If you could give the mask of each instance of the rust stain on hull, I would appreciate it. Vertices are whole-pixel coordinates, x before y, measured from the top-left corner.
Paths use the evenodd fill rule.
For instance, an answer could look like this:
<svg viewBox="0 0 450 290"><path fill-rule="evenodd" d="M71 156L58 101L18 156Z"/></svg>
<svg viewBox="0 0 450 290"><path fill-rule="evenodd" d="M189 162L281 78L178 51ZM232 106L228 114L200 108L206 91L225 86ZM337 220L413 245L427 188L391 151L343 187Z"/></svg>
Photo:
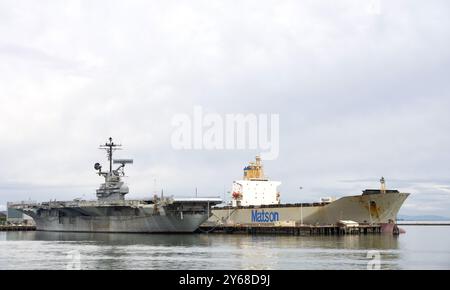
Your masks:
<svg viewBox="0 0 450 290"><path fill-rule="evenodd" d="M381 208L378 206L377 206L376 202L373 201L368 204L370 205L364 205L364 209L365 207L369 212L372 217L372 218L376 218L379 219L380 217Z"/></svg>

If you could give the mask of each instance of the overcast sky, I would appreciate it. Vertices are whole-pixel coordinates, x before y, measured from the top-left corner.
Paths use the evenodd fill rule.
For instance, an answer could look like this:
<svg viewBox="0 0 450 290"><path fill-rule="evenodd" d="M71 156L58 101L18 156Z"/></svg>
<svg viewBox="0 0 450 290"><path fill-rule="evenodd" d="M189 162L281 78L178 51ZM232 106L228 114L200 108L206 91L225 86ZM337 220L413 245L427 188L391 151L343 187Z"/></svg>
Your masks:
<svg viewBox="0 0 450 290"><path fill-rule="evenodd" d="M239 113L275 113L280 115L280 153L278 159L266 162L266 172L271 178L283 182L280 188L283 202L317 201L320 197L360 194L363 189L378 186L379 177L385 176L389 187L412 193L400 214L434 214L450 216L450 34L449 1L378 1L374 0L248 1L32 1L0 0L0 203L28 199L43 201L50 199L69 200L78 197L95 198L95 189L102 180L94 173L93 164L98 161L104 162L105 154L96 148L111 135L126 148L116 156L134 158L135 164L128 167L129 198L149 196L157 187L177 196L192 196L197 186L199 195L216 196L230 190L232 181L241 177L243 168L258 150L207 150L176 151L171 146L172 119L176 113L192 114L194 106L201 106L206 111L220 114Z"/></svg>

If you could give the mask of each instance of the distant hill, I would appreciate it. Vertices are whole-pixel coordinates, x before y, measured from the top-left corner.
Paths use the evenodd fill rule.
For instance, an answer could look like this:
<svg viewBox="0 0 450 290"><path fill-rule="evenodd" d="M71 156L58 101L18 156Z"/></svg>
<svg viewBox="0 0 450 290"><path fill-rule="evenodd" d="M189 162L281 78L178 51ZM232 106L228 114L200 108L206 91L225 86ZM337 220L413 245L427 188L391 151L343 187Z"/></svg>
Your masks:
<svg viewBox="0 0 450 290"><path fill-rule="evenodd" d="M450 221L450 218L448 217L439 216L435 215L420 215L416 216L402 215L398 215L397 220L408 221Z"/></svg>
<svg viewBox="0 0 450 290"><path fill-rule="evenodd" d="M0 211L0 217L4 216L5 218L7 216L7 212L5 211Z"/></svg>

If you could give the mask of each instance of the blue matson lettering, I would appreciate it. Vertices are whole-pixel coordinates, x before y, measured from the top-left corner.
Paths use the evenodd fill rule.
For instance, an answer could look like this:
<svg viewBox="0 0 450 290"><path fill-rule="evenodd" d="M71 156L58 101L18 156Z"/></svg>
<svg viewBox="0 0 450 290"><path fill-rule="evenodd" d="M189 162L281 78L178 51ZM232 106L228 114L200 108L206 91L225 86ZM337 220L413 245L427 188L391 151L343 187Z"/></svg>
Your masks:
<svg viewBox="0 0 450 290"><path fill-rule="evenodd" d="M261 211L256 210L252 210L251 217L251 221L254 222L263 222L261 223L268 222L274 222L279 221L279 213L277 212L267 212L263 210Z"/></svg>

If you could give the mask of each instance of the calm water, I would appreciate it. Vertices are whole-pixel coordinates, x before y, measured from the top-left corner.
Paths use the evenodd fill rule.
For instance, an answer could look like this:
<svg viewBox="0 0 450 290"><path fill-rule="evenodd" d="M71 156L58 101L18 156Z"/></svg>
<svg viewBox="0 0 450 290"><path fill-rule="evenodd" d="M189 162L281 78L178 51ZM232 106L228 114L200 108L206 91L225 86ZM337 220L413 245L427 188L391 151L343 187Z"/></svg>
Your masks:
<svg viewBox="0 0 450 290"><path fill-rule="evenodd" d="M197 234L175 235L115 234L91 234L28 232L0 232L0 269L65 269L70 268L93 269L367 269L369 251L374 250L378 251L382 269L450 269L450 226L402 226L408 232L398 237L387 235L377 235L334 237L253 236L241 235Z"/></svg>

